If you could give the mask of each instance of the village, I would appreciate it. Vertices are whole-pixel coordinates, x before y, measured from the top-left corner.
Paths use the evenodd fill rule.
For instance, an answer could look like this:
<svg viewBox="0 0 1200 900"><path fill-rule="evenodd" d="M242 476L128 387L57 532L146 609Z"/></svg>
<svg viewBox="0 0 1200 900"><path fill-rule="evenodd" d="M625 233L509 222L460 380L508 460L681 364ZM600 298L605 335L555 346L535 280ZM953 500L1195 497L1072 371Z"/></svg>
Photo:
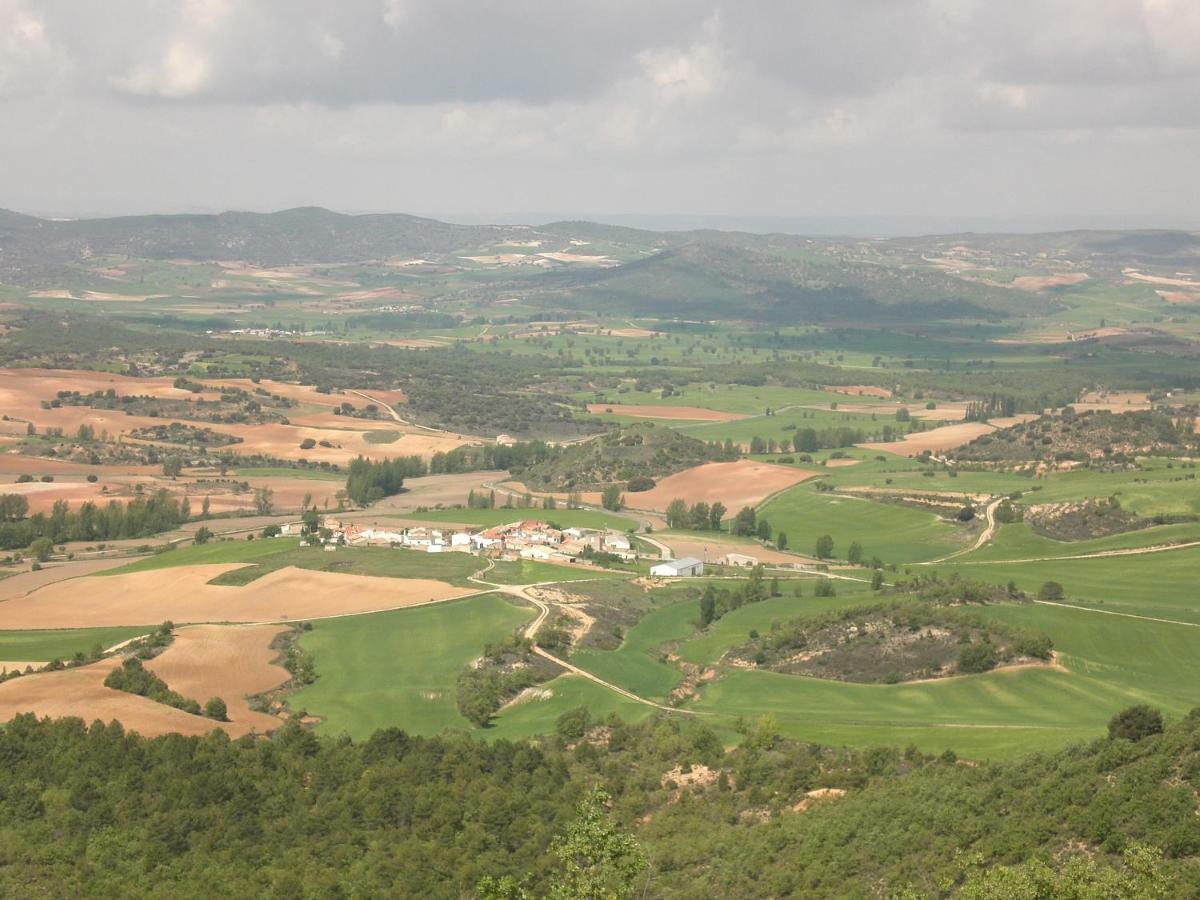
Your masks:
<svg viewBox="0 0 1200 900"><path fill-rule="evenodd" d="M629 535L612 529L560 528L541 520L521 520L477 530L441 529L422 524L400 529L328 519L318 534L308 534L300 521L280 526L280 536L301 535L301 547L319 543L328 552L336 552L339 546L403 548L431 553L464 552L495 560L528 560L567 563L588 562L600 555L635 564L645 556ZM697 576L704 574L704 562L691 557L661 561L650 568L650 575L665 577ZM727 564L744 564L739 560L726 560ZM744 557L746 564L754 564L752 557Z"/></svg>

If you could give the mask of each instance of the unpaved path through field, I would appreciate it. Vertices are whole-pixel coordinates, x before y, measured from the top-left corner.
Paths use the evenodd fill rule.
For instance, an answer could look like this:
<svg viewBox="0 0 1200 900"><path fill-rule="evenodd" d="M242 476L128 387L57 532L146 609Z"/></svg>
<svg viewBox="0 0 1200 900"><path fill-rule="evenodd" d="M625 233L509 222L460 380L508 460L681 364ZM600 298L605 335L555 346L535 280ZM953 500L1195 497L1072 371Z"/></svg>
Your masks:
<svg viewBox="0 0 1200 900"><path fill-rule="evenodd" d="M1125 548L1097 551L1093 553L1059 556L1049 556L1030 558L966 561L959 563L961 565L990 565L1020 563L1049 562L1068 560L1079 560L1142 555L1186 549L1200 546L1200 540L1173 544L1165 544L1142 547ZM928 563L917 563L923 565Z"/></svg>
<svg viewBox="0 0 1200 900"><path fill-rule="evenodd" d="M957 550L939 559L919 563L915 565L927 565L944 562L977 550L981 548L993 538L997 528L997 524L995 516L999 506L1005 498L1001 497L988 504L985 510L986 526L977 539L971 546Z"/></svg>
<svg viewBox="0 0 1200 900"><path fill-rule="evenodd" d="M577 675L633 701L663 711L696 716L696 711L667 706L640 696L557 657L537 645L535 636L550 614L550 605L534 595L529 589L535 587L561 584L564 582L543 582L527 585L496 585L496 590L522 599L534 605L539 611L538 616L524 629L523 637L531 641L533 652L573 674Z"/></svg>
<svg viewBox="0 0 1200 900"><path fill-rule="evenodd" d="M1053 601L1033 600L1035 604L1072 609L1114 616L1124 617L1161 623L1200 628L1200 623L1183 621L1101 609Z"/></svg>

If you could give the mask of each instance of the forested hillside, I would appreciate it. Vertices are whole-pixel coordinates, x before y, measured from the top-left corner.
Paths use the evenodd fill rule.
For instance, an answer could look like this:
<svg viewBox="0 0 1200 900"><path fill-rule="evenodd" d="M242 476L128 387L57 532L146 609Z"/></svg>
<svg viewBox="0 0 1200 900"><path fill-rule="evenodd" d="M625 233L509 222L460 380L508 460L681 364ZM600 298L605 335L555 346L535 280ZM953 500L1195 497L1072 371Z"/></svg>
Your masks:
<svg viewBox="0 0 1200 900"><path fill-rule="evenodd" d="M555 884L565 897L586 896L580 886L616 885L618 896L679 897L811 896L998 897L1064 896L1063 878L1096 885L1115 879L1123 852L1139 844L1123 877L1135 891L1071 893L1075 896L1200 897L1200 827L1195 793L1200 784L1200 714L1154 734L1153 719L1129 717L1130 735L1004 765L961 765L950 755L929 758L910 750L832 750L780 740L768 719L748 729L742 745L730 753L706 726L662 719L631 726L614 720L596 724L580 711L560 718L557 735L540 744L477 741L464 736L416 739L398 730L381 731L363 743L320 739L292 724L271 740L170 736L148 741L110 725L19 717L0 730L0 802L4 839L0 891L8 896L270 896L275 897L470 896L484 878L502 883L497 896L542 896ZM580 801L596 786L610 795L586 829L574 825ZM566 834L579 870L565 873L557 838Z"/></svg>

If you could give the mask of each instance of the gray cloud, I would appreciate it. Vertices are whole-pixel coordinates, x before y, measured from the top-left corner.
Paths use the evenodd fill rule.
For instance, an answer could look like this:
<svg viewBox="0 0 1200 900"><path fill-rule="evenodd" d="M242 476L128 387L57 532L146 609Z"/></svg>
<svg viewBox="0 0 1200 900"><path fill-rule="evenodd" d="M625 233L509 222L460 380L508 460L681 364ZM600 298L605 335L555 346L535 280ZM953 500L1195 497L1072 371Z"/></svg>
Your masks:
<svg viewBox="0 0 1200 900"><path fill-rule="evenodd" d="M0 206L69 212L239 206L266 208L308 201L343 208L443 211L505 210L828 213L1190 212L1200 140L1200 3L1188 0L766 0L323 0L0 0L0 163L9 174L0 190Z"/></svg>

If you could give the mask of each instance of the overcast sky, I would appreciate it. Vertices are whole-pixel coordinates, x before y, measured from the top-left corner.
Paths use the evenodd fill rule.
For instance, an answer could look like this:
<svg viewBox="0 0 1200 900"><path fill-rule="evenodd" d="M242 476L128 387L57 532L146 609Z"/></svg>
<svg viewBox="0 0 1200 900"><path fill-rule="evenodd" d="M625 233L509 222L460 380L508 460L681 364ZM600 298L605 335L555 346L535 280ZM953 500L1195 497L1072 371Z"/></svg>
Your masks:
<svg viewBox="0 0 1200 900"><path fill-rule="evenodd" d="M396 211L484 217L538 212L579 215L631 213L762 216L981 216L1134 214L1196 219L1200 187L1200 0L443 0L0 0L0 207L62 215L324 206L345 211Z"/></svg>

